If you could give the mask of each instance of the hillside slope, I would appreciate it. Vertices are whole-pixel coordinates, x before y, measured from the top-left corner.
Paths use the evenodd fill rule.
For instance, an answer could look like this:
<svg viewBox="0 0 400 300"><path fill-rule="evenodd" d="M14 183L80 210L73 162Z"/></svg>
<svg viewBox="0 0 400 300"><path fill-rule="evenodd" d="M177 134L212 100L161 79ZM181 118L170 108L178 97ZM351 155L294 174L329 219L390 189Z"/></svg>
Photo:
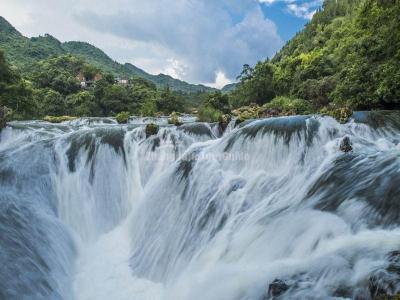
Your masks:
<svg viewBox="0 0 400 300"><path fill-rule="evenodd" d="M4 51L8 60L23 71L29 71L34 63L42 59L67 54L83 57L89 63L99 68L105 72L109 72L117 76L121 76L130 77L137 76L153 82L156 86L161 87L169 86L171 90L181 91L186 93L199 92L207 92L215 90L215 89L202 85L189 84L189 83L176 79L164 74L152 75L129 63L121 64L113 60L100 49L86 42L78 42L74 41L62 43L51 35L47 34L43 36L30 38L25 37L20 33L6 20L0 16L0 50Z"/></svg>
<svg viewBox="0 0 400 300"><path fill-rule="evenodd" d="M283 48L272 60L261 63L245 72L237 94L238 99L246 99L246 103L256 102L261 104L271 101L274 96L285 96L309 100L316 108L332 104L349 106L356 109L366 109L383 108L387 109L400 108L400 0L325 0L323 6L313 17L303 30L287 43ZM266 92L262 93L263 88Z"/></svg>

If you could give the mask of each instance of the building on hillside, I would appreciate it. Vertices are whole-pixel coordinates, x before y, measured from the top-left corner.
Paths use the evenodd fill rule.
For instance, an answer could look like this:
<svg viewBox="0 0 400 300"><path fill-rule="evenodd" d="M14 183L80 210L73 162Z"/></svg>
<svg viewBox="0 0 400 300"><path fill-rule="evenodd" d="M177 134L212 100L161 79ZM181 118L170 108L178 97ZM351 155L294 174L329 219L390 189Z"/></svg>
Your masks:
<svg viewBox="0 0 400 300"><path fill-rule="evenodd" d="M122 78L118 77L116 78L115 79L115 83L121 85L128 85L129 83L129 79L125 78Z"/></svg>
<svg viewBox="0 0 400 300"><path fill-rule="evenodd" d="M82 72L79 72L76 77L76 78L80 83L82 88L86 88L91 86L96 82L102 79L102 75L100 73L96 73L93 77L86 76L86 78Z"/></svg>

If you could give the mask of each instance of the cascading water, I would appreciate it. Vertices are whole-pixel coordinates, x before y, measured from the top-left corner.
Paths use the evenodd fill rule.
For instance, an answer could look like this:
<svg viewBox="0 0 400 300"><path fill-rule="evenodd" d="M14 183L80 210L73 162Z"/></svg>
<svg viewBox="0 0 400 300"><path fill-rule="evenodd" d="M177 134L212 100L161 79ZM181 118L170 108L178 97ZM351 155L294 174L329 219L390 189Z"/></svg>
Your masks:
<svg viewBox="0 0 400 300"><path fill-rule="evenodd" d="M356 113L352 122L342 125L330 118L310 116L274 118L255 121L237 128L228 130L221 137L215 126L201 123L188 123L178 127L162 125L157 135L146 138L143 120L132 120L128 125L119 125L110 119L86 119L55 125L43 122L14 122L0 133L0 299L147 299L151 300L190 299L230 300L293 299L371 299L375 292L397 293L400 289L399 265L396 260L400 246L400 184L400 114L380 112L376 113ZM345 154L338 149L343 136L349 136L354 151Z"/></svg>

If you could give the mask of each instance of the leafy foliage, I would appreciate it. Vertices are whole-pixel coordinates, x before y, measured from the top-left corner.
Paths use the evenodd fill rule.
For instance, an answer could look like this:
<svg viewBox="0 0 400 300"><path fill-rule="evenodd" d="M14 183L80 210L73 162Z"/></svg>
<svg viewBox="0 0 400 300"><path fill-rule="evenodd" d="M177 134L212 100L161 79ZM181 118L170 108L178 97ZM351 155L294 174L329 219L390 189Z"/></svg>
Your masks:
<svg viewBox="0 0 400 300"><path fill-rule="evenodd" d="M198 112L198 117L199 121L206 122L210 122L210 123L214 122L218 122L223 114L221 111L209 106L201 106Z"/></svg>
<svg viewBox="0 0 400 300"><path fill-rule="evenodd" d="M13 26L0 16L0 47L7 55L7 59L14 65L18 67L24 72L30 72L33 65L39 61L56 56L71 55L84 60L96 69L100 69L105 73L110 73L115 76L128 78L135 77L140 77L155 84L159 88L165 88L168 86L171 90L184 92L189 94L193 93L202 92L200 93L215 91L215 89L201 85L195 85L176 79L164 74L152 75L131 64L121 64L113 60L100 49L88 43L74 41L62 43L52 36L48 34L39 37L27 38L21 35Z"/></svg>
<svg viewBox="0 0 400 300"><path fill-rule="evenodd" d="M311 103L307 101L302 99L295 99L287 97L281 96L274 98L271 102L264 104L262 108L265 109L276 109L281 110L283 115L309 114L312 113L312 108Z"/></svg>
<svg viewBox="0 0 400 300"><path fill-rule="evenodd" d="M0 106L5 106L13 110L14 113L13 118L25 118L32 117L35 113L36 108L37 104L33 96L34 95L33 90L28 82L24 81L17 72L10 67L5 60L4 54L0 50Z"/></svg>
<svg viewBox="0 0 400 300"><path fill-rule="evenodd" d="M121 112L116 115L116 119L118 123L127 123L129 119L130 115L130 112L124 111L122 112Z"/></svg>
<svg viewBox="0 0 400 300"><path fill-rule="evenodd" d="M325 0L322 9L317 12L304 30L299 33L270 61L260 62L253 68L245 64L237 89L233 92L231 102L236 107L253 103L262 104L271 101L275 95L308 100L317 109L333 103L337 106L350 107L356 109L369 109L380 108L391 109L400 107L400 6L397 0Z"/></svg>

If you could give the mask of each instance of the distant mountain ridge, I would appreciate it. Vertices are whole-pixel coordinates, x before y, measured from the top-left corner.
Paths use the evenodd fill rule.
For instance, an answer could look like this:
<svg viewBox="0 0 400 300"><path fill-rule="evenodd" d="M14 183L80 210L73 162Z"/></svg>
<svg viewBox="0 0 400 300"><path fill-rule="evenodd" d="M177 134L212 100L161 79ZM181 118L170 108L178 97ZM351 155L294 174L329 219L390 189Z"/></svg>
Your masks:
<svg viewBox="0 0 400 300"><path fill-rule="evenodd" d="M169 86L171 90L179 91L187 93L206 92L218 91L216 89L200 84L191 84L164 74L152 75L137 67L129 63L121 64L112 59L100 49L86 42L72 41L63 43L54 37L48 34L43 36L28 38L24 36L11 25L7 20L0 16L0 50L4 50L7 58L12 64L23 70L27 69L38 61L53 56L69 54L83 58L89 63L99 68L103 71L112 73L117 76L121 76L130 77L135 76L140 77L152 82L159 87L164 87Z"/></svg>

